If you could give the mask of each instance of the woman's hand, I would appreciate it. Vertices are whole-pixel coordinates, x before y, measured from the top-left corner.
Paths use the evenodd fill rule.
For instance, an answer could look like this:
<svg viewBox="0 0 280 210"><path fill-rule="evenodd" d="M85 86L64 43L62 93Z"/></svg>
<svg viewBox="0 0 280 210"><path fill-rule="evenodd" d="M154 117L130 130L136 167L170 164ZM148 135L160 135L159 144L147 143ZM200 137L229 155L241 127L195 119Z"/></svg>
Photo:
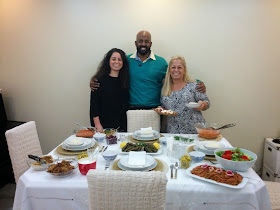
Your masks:
<svg viewBox="0 0 280 210"><path fill-rule="evenodd" d="M101 125L96 125L96 132L103 132L103 130L104 130L102 125L100 124Z"/></svg>
<svg viewBox="0 0 280 210"><path fill-rule="evenodd" d="M98 80L93 77L92 77L90 81L90 87L92 91L93 91L97 90L100 86L100 83L98 83Z"/></svg>
<svg viewBox="0 0 280 210"><path fill-rule="evenodd" d="M194 109L198 111L203 111L207 109L208 105L208 103L204 101L198 101L198 104L200 104L200 107L196 108Z"/></svg>
<svg viewBox="0 0 280 210"><path fill-rule="evenodd" d="M197 90L202 93L205 93L206 91L206 87L203 82L200 81L196 83L199 85L197 85L196 90Z"/></svg>

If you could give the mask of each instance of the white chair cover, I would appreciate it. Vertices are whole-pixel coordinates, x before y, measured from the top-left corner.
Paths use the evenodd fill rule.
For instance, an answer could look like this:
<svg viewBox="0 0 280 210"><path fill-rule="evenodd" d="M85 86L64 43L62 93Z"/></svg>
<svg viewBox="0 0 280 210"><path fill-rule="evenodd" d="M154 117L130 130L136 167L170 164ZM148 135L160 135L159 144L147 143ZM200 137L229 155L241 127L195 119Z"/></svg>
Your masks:
<svg viewBox="0 0 280 210"><path fill-rule="evenodd" d="M37 155L37 156L42 155L42 151L37 132L36 125L34 121L31 121L26 123L9 130L7 130L5 134L6 136L8 147L9 152L12 164L16 184L19 178L29 167L27 163L28 158L28 154Z"/></svg>
<svg viewBox="0 0 280 210"><path fill-rule="evenodd" d="M87 174L88 187L89 191L89 195L90 209L93 210L109 209L112 210L116 209L121 210L160 210L164 209L165 205L166 188L167 180L166 176L164 173L156 171L148 172L120 171L94 170L90 170Z"/></svg>
<svg viewBox="0 0 280 210"><path fill-rule="evenodd" d="M160 115L158 114L153 110L128 110L127 113L127 132L136 132L134 131L141 129L139 128L152 127L154 131L155 130L159 132L160 132Z"/></svg>
<svg viewBox="0 0 280 210"><path fill-rule="evenodd" d="M280 192L280 183L276 182L264 181L267 187L271 203L272 210L280 210L280 198L279 200Z"/></svg>

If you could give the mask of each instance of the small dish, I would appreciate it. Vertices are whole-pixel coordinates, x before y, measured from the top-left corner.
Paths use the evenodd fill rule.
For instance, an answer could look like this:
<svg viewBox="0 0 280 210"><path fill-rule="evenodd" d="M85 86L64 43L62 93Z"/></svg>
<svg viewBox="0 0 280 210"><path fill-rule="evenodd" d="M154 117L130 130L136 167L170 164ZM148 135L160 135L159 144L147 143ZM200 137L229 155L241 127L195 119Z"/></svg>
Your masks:
<svg viewBox="0 0 280 210"><path fill-rule="evenodd" d="M197 151L193 151L189 153L190 158L191 156L192 161L196 162L197 163L203 161L205 157L205 153Z"/></svg>
<svg viewBox="0 0 280 210"><path fill-rule="evenodd" d="M111 150L107 150L103 152L102 153L103 158L107 161L112 161L117 157L118 153L117 151Z"/></svg>
<svg viewBox="0 0 280 210"><path fill-rule="evenodd" d="M186 106L189 108L197 108L201 106L201 105L195 102L188 102L190 103L186 103Z"/></svg>
<svg viewBox="0 0 280 210"><path fill-rule="evenodd" d="M93 136L93 137L97 142L101 142L105 139L106 135L107 134L101 133L95 133Z"/></svg>
<svg viewBox="0 0 280 210"><path fill-rule="evenodd" d="M160 136L159 141L162 145L167 145L167 138L165 137L161 137Z"/></svg>

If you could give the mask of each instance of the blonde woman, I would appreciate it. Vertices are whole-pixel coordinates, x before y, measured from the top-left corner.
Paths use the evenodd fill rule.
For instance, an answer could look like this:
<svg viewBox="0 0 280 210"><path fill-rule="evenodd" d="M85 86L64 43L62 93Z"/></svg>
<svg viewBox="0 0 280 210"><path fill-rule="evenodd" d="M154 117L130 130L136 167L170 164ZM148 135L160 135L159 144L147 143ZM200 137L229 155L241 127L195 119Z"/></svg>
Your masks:
<svg viewBox="0 0 280 210"><path fill-rule="evenodd" d="M196 90L197 82L189 77L187 70L186 63L185 59L180 56L175 56L171 58L165 78L164 84L162 89L161 104L163 108L169 109L179 113L179 115L175 116L167 116L167 133L184 133L193 134L197 133L193 125L196 123L205 121L203 117L201 112L209 108L210 102L206 94L200 92ZM186 107L186 103L190 102L196 102L200 104L200 107L194 109Z"/></svg>

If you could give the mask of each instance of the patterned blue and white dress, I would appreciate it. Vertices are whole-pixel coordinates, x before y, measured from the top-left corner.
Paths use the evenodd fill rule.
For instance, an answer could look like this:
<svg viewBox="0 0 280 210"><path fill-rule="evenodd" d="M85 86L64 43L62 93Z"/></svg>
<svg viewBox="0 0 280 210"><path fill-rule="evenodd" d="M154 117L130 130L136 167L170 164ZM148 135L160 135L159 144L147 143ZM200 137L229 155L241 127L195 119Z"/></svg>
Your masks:
<svg viewBox="0 0 280 210"><path fill-rule="evenodd" d="M162 107L180 113L176 116L167 116L167 124L166 133L175 133L196 134L197 132L194 127L194 123L205 122L203 117L201 111L196 111L195 109L186 107L186 103L192 102L205 101L209 104L208 105L207 110L210 106L210 102L206 94L200 92L196 90L197 82L190 82L185 85L185 87L178 91L175 91L170 94L170 96L161 96L161 103Z"/></svg>

